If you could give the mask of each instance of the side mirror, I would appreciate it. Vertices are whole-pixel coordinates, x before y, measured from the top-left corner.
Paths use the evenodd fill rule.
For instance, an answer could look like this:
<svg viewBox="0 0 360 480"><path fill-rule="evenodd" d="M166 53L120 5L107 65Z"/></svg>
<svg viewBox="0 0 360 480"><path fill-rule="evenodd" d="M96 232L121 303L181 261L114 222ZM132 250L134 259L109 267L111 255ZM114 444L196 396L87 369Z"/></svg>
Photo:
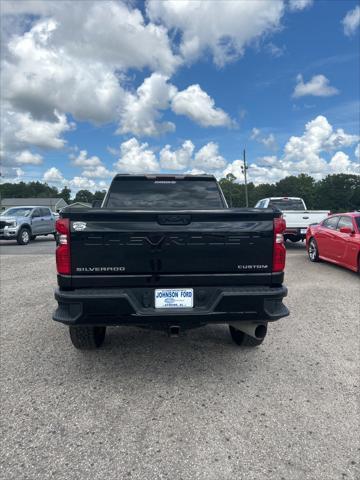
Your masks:
<svg viewBox="0 0 360 480"><path fill-rule="evenodd" d="M102 202L101 200L94 200L92 203L92 208L101 208Z"/></svg>
<svg viewBox="0 0 360 480"><path fill-rule="evenodd" d="M353 233L353 229L350 227L341 227L339 231L340 231L340 233L348 234L352 234Z"/></svg>

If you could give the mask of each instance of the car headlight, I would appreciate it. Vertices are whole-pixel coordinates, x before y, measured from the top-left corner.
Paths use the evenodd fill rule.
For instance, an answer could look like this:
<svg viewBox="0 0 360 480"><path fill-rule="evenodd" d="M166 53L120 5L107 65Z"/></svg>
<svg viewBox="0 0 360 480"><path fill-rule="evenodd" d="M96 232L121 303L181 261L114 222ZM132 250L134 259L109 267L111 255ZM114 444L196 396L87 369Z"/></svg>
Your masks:
<svg viewBox="0 0 360 480"><path fill-rule="evenodd" d="M6 224L10 227L16 227L17 225L17 224L16 220L9 222Z"/></svg>

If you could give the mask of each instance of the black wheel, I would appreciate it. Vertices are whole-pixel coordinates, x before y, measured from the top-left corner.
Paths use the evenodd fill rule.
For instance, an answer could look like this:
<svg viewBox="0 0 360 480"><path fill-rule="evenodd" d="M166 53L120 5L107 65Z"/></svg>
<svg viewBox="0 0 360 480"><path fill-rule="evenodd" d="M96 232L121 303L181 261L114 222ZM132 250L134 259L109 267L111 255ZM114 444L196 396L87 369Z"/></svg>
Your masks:
<svg viewBox="0 0 360 480"><path fill-rule="evenodd" d="M106 327L75 326L74 326L70 326L69 330L71 341L75 348L83 350L89 350L98 348L103 344L105 337Z"/></svg>
<svg viewBox="0 0 360 480"><path fill-rule="evenodd" d="M289 236L289 240L293 243L299 242L301 239L301 237L294 236L296 237L291 236L290 238Z"/></svg>
<svg viewBox="0 0 360 480"><path fill-rule="evenodd" d="M236 344L240 346L253 347L258 346L262 344L266 336L267 325L265 325L265 335L261 338L258 339L251 336L241 331L230 325L229 328L232 339Z"/></svg>
<svg viewBox="0 0 360 480"><path fill-rule="evenodd" d="M25 245L29 243L31 237L29 229L25 228L21 228L18 234L17 239L17 243L20 245Z"/></svg>
<svg viewBox="0 0 360 480"><path fill-rule="evenodd" d="M309 242L308 249L308 254L310 261L315 262L319 262L319 255L318 246L316 240L313 238L311 238Z"/></svg>
<svg viewBox="0 0 360 480"><path fill-rule="evenodd" d="M36 239L36 235L31 235L30 240L33 241Z"/></svg>

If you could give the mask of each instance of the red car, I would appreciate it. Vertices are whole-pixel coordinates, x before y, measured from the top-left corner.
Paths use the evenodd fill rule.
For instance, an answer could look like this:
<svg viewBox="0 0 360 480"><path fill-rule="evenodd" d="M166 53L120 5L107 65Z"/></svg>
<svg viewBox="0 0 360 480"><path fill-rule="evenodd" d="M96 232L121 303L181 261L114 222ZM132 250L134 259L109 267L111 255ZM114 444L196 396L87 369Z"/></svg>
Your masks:
<svg viewBox="0 0 360 480"><path fill-rule="evenodd" d="M306 235L306 245L309 257L312 262L316 262L320 260L325 260L339 265L360 273L360 212L354 212L352 213L343 213L329 216L319 224L309 226Z"/></svg>

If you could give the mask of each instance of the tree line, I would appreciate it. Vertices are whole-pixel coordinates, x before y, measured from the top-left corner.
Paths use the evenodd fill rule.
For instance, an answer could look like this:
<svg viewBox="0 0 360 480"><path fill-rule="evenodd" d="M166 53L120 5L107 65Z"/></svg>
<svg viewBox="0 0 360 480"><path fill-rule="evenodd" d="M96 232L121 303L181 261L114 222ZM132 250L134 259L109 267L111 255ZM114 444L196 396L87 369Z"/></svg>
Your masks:
<svg viewBox="0 0 360 480"><path fill-rule="evenodd" d="M321 180L317 181L311 176L305 174L301 174L297 176L289 176L273 184L263 184L255 185L252 183L248 183L248 190L249 206L253 206L260 200L267 197L286 196L291 196L303 198L308 209L328 209L334 212L340 212L351 211L360 209L360 176L355 174L335 174L329 175ZM236 183L236 178L230 174L225 178L220 180L220 184L229 205L235 207L243 207L246 205L245 200L245 188L244 184Z"/></svg>
<svg viewBox="0 0 360 480"><path fill-rule="evenodd" d="M106 194L106 190L100 190L93 192L85 189L79 190L73 197L71 194L71 189L66 186L60 190L56 187L38 181L34 182L4 183L0 185L0 194L1 198L36 198L57 197L62 198L69 204L75 202L80 202L91 203L95 200L102 200Z"/></svg>
<svg viewBox="0 0 360 480"><path fill-rule="evenodd" d="M328 175L324 179L316 181L312 176L301 174L297 176L289 176L273 184L267 183L256 185L250 182L248 188L249 206L254 206L260 199L273 196L293 196L302 197L309 209L328 209L334 212L349 211L360 209L360 176L353 174L338 174ZM78 191L75 196L71 196L71 190L66 186L60 189L38 181L34 182L4 183L0 185L0 192L1 198L18 198L33 197L37 198L52 197L61 197L69 204L76 201L90 203L96 200L103 200L106 190L99 190L94 192L84 189ZM233 207L245 207L245 185L238 183L233 175L230 174L220 180L220 184L229 205Z"/></svg>

